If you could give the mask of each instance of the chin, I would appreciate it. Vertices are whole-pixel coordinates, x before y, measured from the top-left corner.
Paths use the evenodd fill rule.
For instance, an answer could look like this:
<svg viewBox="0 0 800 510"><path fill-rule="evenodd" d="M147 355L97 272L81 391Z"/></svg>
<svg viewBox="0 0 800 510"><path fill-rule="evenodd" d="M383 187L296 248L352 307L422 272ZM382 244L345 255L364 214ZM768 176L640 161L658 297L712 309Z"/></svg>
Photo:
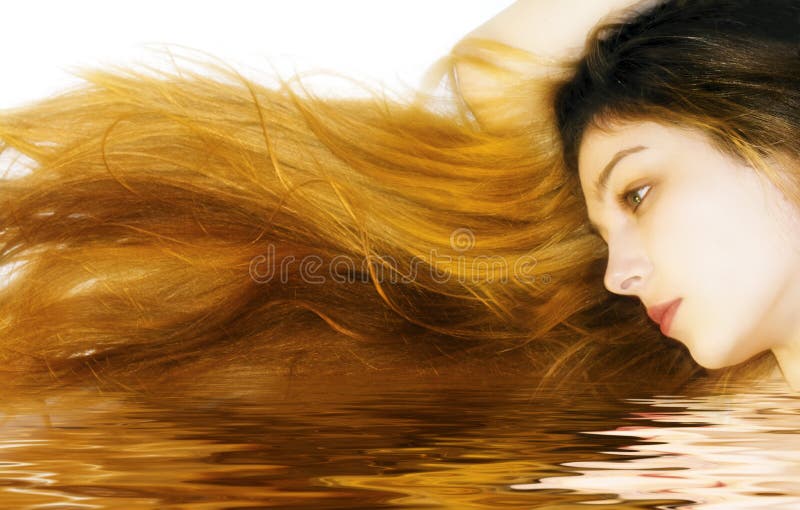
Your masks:
<svg viewBox="0 0 800 510"><path fill-rule="evenodd" d="M694 361L704 368L714 370L733 366L745 361L755 354L748 349L742 349L747 344L741 341L742 337L733 331L726 333L718 329L702 332L695 330L690 334L683 333L680 340L687 348Z"/></svg>
<svg viewBox="0 0 800 510"><path fill-rule="evenodd" d="M733 366L743 362L750 358L755 354L727 352L696 352L690 349L691 355L696 362L704 368L713 370Z"/></svg>
<svg viewBox="0 0 800 510"><path fill-rule="evenodd" d="M736 361L731 360L729 353L699 350L688 345L687 346L694 361L704 368L713 370L727 367L736 364Z"/></svg>
<svg viewBox="0 0 800 510"><path fill-rule="evenodd" d="M693 356L694 359L698 364L704 368L712 370L719 369L731 366L736 363L725 363L718 360L709 361L701 359L695 356Z"/></svg>

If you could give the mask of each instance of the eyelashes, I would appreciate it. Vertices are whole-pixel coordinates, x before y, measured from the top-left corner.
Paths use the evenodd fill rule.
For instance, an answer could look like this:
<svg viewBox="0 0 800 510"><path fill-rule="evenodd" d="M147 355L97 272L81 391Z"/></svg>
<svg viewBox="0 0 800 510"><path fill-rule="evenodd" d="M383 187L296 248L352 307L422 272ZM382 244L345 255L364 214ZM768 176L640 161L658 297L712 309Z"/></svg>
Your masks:
<svg viewBox="0 0 800 510"><path fill-rule="evenodd" d="M649 193L652 187L651 185L643 185L639 186L633 186L626 189L615 197L616 201L620 207L633 213L635 213L639 207L644 201L646 197ZM594 225L594 224L590 222L590 231L600 237L607 246L608 242Z"/></svg>
<svg viewBox="0 0 800 510"><path fill-rule="evenodd" d="M628 188L617 196L617 200L620 206L635 212L645 199L647 192L640 194L639 192L646 189L648 190L652 187L649 185L645 185L641 186Z"/></svg>

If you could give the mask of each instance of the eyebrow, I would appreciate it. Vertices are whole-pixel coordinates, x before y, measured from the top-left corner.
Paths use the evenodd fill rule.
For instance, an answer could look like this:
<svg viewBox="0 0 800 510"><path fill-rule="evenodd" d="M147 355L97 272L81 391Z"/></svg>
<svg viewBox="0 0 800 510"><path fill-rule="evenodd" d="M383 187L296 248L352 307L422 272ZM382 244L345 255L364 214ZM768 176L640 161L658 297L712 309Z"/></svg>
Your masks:
<svg viewBox="0 0 800 510"><path fill-rule="evenodd" d="M629 155L647 149L648 147L640 145L618 151L600 173L598 178L594 186L594 195L598 201L602 201L602 197L606 190L613 171L620 160ZM600 235L598 226L590 220L589 223L589 230L595 234Z"/></svg>
<svg viewBox="0 0 800 510"><path fill-rule="evenodd" d="M619 161L630 154L638 152L647 148L648 147L641 145L621 150L616 153L601 172L594 187L595 196L599 202L602 198L602 194L606 191L608 182L610 179L612 173Z"/></svg>

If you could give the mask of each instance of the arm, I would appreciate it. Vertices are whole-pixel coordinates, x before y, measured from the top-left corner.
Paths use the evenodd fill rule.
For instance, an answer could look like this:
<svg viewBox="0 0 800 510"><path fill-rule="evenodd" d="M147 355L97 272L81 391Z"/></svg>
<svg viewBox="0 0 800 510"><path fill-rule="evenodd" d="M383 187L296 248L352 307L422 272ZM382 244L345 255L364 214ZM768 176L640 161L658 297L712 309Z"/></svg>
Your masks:
<svg viewBox="0 0 800 510"><path fill-rule="evenodd" d="M465 36L462 41L471 38L489 39L516 48L522 49L548 60L559 60L577 58L582 50L587 36L592 28L601 21L628 12L632 9L639 10L655 4L652 0L518 0L494 17Z"/></svg>
<svg viewBox="0 0 800 510"><path fill-rule="evenodd" d="M520 81L541 78L558 78L563 71L560 65L581 55L587 37L593 27L602 21L610 21L652 6L660 0L519 0L465 36L452 50L451 59L459 93L481 124L490 128L503 126L514 121L513 116L533 115L538 107L532 100L526 108L520 103L512 114L513 105L500 104L504 97L508 100L525 92L515 88ZM476 44L477 39L506 46L508 50L517 50L517 55L481 51L485 44Z"/></svg>

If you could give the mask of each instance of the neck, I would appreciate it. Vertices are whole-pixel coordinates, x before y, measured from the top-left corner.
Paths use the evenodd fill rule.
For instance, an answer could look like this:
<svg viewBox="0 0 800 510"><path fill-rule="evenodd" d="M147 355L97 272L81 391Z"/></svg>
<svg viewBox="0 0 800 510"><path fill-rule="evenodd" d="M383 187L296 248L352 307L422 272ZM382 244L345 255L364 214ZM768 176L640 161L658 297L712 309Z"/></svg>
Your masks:
<svg viewBox="0 0 800 510"><path fill-rule="evenodd" d="M771 349L778 363L781 372L784 378L793 391L800 391L800 345L794 342L775 346Z"/></svg>
<svg viewBox="0 0 800 510"><path fill-rule="evenodd" d="M798 269L795 273L786 283L786 290L778 301L771 307L774 313L773 330L768 334L774 341L771 350L777 361L781 374L793 391L800 391L800 316L797 312L800 308L800 248L793 247L798 255ZM800 226L794 235L795 238L800 239Z"/></svg>

